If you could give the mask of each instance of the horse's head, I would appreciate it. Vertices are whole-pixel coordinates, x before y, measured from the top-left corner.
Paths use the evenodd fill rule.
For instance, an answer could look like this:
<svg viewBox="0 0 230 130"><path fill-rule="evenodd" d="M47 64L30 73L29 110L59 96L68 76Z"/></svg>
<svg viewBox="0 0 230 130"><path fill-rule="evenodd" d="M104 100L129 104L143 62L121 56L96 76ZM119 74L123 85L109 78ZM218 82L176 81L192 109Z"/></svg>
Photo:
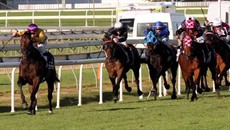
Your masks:
<svg viewBox="0 0 230 130"><path fill-rule="evenodd" d="M156 45L151 42L149 42L148 41L147 46L146 54L149 56L153 54L156 47Z"/></svg>
<svg viewBox="0 0 230 130"><path fill-rule="evenodd" d="M32 46L33 42L32 44L31 35L31 33L27 32L25 32L21 37L20 44L21 50L23 55L26 55L29 51Z"/></svg>
<svg viewBox="0 0 230 130"><path fill-rule="evenodd" d="M109 37L108 37L105 35L103 39L102 39L104 43L103 48L103 49L105 52L106 58L110 60L114 57L115 49L115 47L114 47L116 43L114 43L114 41Z"/></svg>
<svg viewBox="0 0 230 130"><path fill-rule="evenodd" d="M192 44L193 42L192 38L188 35L186 35L183 40L183 47L184 53L187 57L191 57L193 53L193 48Z"/></svg>

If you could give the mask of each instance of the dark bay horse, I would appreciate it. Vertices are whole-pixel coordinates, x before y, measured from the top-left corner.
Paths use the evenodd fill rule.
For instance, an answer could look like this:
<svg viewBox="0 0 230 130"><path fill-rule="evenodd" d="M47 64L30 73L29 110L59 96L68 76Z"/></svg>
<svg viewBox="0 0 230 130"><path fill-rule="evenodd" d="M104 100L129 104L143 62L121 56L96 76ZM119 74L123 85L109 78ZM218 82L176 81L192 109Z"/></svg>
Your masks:
<svg viewBox="0 0 230 130"><path fill-rule="evenodd" d="M200 81L200 77L203 70L202 69L204 66L204 60L202 48L201 45L203 44L195 42L193 39L191 35L192 34L185 34L185 36L182 43L183 50L181 54L179 55L179 59L178 61L181 68L183 78L186 86L187 98L188 100L189 98L190 89L192 88L192 94L191 101L194 101L194 99L198 99L196 93L196 89L198 93L202 93L202 91L199 86Z"/></svg>
<svg viewBox="0 0 230 130"><path fill-rule="evenodd" d="M45 60L37 49L35 48L31 39L31 35L29 32L25 32L21 37L20 44L22 56L19 67L19 75L17 83L20 89L21 96L22 102L23 107L27 106L27 104L22 88L22 86L28 83L29 85L30 99L31 101L28 113L30 115L34 115L36 114L35 107L37 104L36 94L39 88L40 83L41 83L46 80L48 87L48 91L49 109L49 113L52 113L52 102L51 102L53 97L52 95L54 88L54 84L55 82L59 82L59 80L56 75L56 73L53 56L49 53L46 54L49 55L49 60L52 65L53 66L46 67L46 62Z"/></svg>
<svg viewBox="0 0 230 130"><path fill-rule="evenodd" d="M117 102L118 98L118 92L120 83L123 77L125 85L125 87L128 92L131 92L132 88L128 86L127 78L126 73L131 69L133 70L137 87L137 92L140 97L142 94L142 92L139 87L139 75L140 63L140 59L139 54L137 50L133 45L129 44L128 47L132 52L132 58L130 58L130 62L132 59L133 64L127 63L128 58L125 53L125 51L128 51L119 43L114 43L114 41L107 37L104 37L103 40L104 42L103 49L105 52L106 57L105 64L107 70L109 74L109 77L111 81L113 89L114 99L113 97L114 102Z"/></svg>
<svg viewBox="0 0 230 130"><path fill-rule="evenodd" d="M217 58L216 71L216 77L215 88L217 93L217 97L219 97L220 96L219 91L221 86L221 82L224 76L226 75L227 71L230 67L230 46L223 40L218 37L212 32L208 31L205 35L205 43L213 46L214 49L216 53Z"/></svg>
<svg viewBox="0 0 230 130"><path fill-rule="evenodd" d="M149 70L150 77L152 81L153 87L151 91L153 93L154 97L155 101L156 100L157 94L157 88L156 86L161 75L162 76L163 76L164 83L164 87L169 90L170 86L167 82L165 75L166 72L169 68L171 71L171 75L172 73L171 80L173 87L173 91L171 97L171 99L175 99L177 98L175 85L176 81L176 76L178 65L178 64L176 61L176 55L177 51L176 48L171 45L169 45L169 47L160 41L157 42L159 43L153 44L152 42L148 42L147 44L147 48L146 52L147 62Z"/></svg>

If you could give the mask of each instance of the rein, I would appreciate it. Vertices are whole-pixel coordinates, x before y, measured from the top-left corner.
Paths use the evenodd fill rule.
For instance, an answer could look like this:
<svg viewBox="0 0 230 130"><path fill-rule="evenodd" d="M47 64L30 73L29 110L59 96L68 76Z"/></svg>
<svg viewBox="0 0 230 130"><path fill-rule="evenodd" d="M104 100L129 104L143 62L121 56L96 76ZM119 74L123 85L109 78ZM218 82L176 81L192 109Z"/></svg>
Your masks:
<svg viewBox="0 0 230 130"><path fill-rule="evenodd" d="M13 38L13 35L3 46L0 50L1 52L2 50Z"/></svg>

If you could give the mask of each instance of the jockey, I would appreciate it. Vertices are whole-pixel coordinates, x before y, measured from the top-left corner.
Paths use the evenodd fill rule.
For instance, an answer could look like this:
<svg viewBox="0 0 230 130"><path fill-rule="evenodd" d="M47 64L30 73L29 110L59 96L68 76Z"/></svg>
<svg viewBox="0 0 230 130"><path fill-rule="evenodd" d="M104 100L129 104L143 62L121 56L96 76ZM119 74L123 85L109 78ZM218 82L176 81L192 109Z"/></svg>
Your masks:
<svg viewBox="0 0 230 130"><path fill-rule="evenodd" d="M167 26L164 25L161 21L157 21L154 25L155 26L151 27L148 25L146 30L144 30L144 33L146 37L151 30L153 33L157 38L157 40L159 40L163 42L164 44L168 46L168 43L170 31L169 31ZM145 39L145 42L147 42L147 39Z"/></svg>
<svg viewBox="0 0 230 130"><path fill-rule="evenodd" d="M185 20L182 22L180 26L176 32L176 38L178 39L178 43L177 58L178 59L180 52L180 50L182 43L181 39L182 40L183 40L185 35L190 33L194 34L193 35L191 38L191 39L195 40L200 43L204 41L203 38L203 31L198 20L197 20L193 17L191 16L189 17ZM182 35L182 38L180 38L180 36L182 33L186 33ZM209 52L207 48L204 50L207 50L207 54ZM205 60L206 62L206 58L204 55Z"/></svg>
<svg viewBox="0 0 230 130"><path fill-rule="evenodd" d="M31 33L31 37L33 41L35 48L37 48L41 54L44 54L46 52L45 48L47 44L47 36L45 34L44 30L39 28L38 27L36 24L30 24L29 26L28 24L27 31L29 31ZM14 37L18 37L24 34L26 32L24 31L20 32L14 32L13 35Z"/></svg>
<svg viewBox="0 0 230 130"><path fill-rule="evenodd" d="M223 22L222 21L220 18L215 18L213 21L213 25L214 33L219 37L228 43L230 42L230 28L228 24Z"/></svg>
<svg viewBox="0 0 230 130"><path fill-rule="evenodd" d="M129 52L131 56L134 57L134 55L131 50L130 48L129 50L128 43L127 45L126 41L128 37L128 28L121 23L122 22L118 22L116 23L115 23L113 27L108 30L105 34L105 37L109 37L111 36L113 41L116 43L119 43L125 46L125 47L124 51L127 58L127 63L129 63L130 61ZM131 64L133 64L133 63L132 59L130 65Z"/></svg>
<svg viewBox="0 0 230 130"><path fill-rule="evenodd" d="M112 40L116 43L118 43L118 42L126 46L127 48L128 46L126 42L128 35L128 28L124 26L123 25L121 22L116 22L118 23L115 23L114 27L111 28L104 34L109 37L112 36Z"/></svg>
<svg viewBox="0 0 230 130"><path fill-rule="evenodd" d="M167 26L166 26L161 22L159 21L154 24L153 32L156 36L158 39L159 40L163 43L169 48L170 48L168 44L170 31L169 31Z"/></svg>
<svg viewBox="0 0 230 130"><path fill-rule="evenodd" d="M19 37L25 33L27 31L29 31L31 34L31 39L32 37L34 47L39 51L46 61L47 61L47 56L43 55L46 53L46 48L45 48L47 44L47 37L43 29L39 28L38 27L36 24L33 23L29 25L28 26L26 31L19 32L15 32L11 35L14 37Z"/></svg>

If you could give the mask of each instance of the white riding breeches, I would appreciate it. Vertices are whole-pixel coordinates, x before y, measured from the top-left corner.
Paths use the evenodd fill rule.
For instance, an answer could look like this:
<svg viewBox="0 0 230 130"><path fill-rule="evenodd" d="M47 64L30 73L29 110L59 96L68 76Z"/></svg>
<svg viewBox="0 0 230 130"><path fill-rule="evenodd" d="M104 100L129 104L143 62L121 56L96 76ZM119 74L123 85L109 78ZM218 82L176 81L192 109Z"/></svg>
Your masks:
<svg viewBox="0 0 230 130"><path fill-rule="evenodd" d="M46 52L46 48L47 42L46 40L42 43L38 44L34 44L34 47L39 50L40 53L42 54Z"/></svg>

